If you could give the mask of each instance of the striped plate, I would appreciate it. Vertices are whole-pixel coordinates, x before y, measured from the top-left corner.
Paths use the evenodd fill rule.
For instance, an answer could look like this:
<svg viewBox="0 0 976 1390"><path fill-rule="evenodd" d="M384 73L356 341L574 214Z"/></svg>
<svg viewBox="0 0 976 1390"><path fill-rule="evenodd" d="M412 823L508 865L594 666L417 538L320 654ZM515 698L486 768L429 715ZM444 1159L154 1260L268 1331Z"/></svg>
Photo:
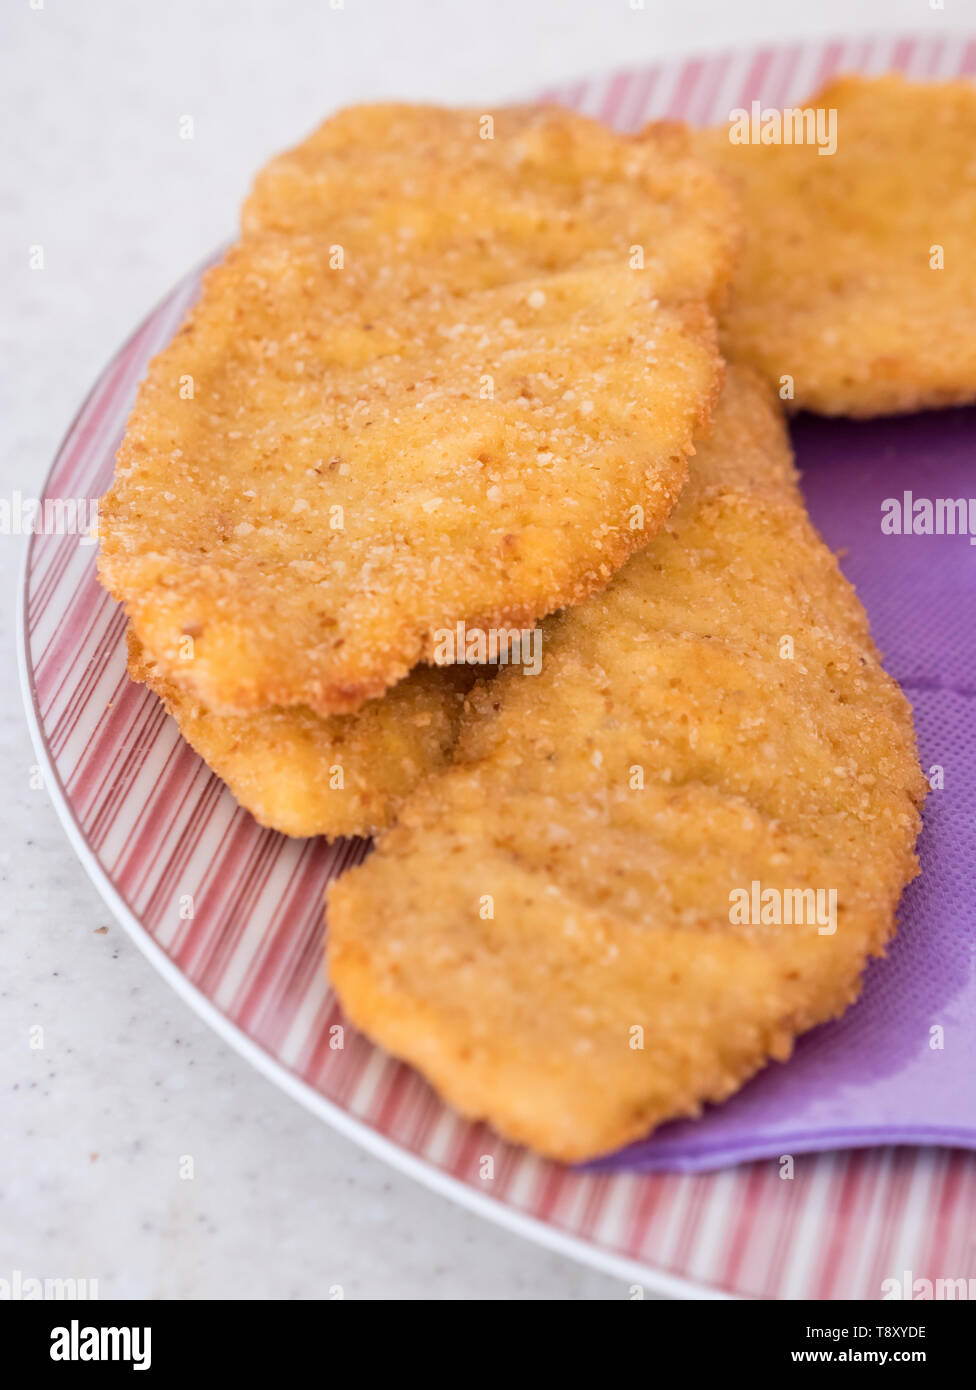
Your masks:
<svg viewBox="0 0 976 1390"><path fill-rule="evenodd" d="M536 1158L453 1116L416 1075L347 1030L344 1049L332 1046L340 1016L322 971L321 906L326 881L365 854L363 842L293 841L257 827L179 737L155 699L125 677L122 616L96 583L93 548L70 536L36 535L29 546L24 581L22 660L28 715L51 792L75 850L116 915L163 975L220 1034L281 1087L343 1132L431 1186L490 1217L650 1290L678 1295L877 1298L883 1278L911 1269L918 1278L966 1269L974 1251L964 1215L976 1198L976 1157L946 1150L887 1149L800 1156L793 1181L781 1181L777 1163L758 1163L707 1175L586 1175ZM894 67L919 77L976 73L976 42L937 39L861 40L726 54L626 72L543 94L630 131L649 118L668 115L702 123L724 121L732 107L798 101L838 68L877 72ZM143 323L101 376L68 433L44 488L49 498L94 498L106 489L135 387L151 356L169 340L199 287L194 273ZM193 919L181 917L180 899L190 893L195 903ZM494 1155L494 1177L482 1177L484 1154Z"/></svg>

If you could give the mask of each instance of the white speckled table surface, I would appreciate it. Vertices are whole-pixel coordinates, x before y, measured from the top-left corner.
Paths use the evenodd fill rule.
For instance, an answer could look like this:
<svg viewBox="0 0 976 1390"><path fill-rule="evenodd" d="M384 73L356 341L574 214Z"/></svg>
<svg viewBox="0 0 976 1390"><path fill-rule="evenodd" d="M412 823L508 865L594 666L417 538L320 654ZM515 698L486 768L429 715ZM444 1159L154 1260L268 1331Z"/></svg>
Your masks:
<svg viewBox="0 0 976 1390"><path fill-rule="evenodd" d="M232 234L239 200L258 165L347 101L393 96L461 102L521 95L560 79L697 48L860 30L919 30L933 20L925 0L820 0L817 5L786 0L643 0L422 0L151 0L5 0L0 10L0 88L4 95L4 153L0 183L2 497L36 494L60 438L96 373L143 315L185 271ZM14 655L14 609L23 541L0 534L4 589L0 716L3 765L0 942L0 1276L97 1278L101 1297L204 1298L316 1298L339 1284L348 1298L627 1298L625 1284L538 1248L431 1193L358 1149L279 1093L196 1019L116 926L72 853L44 791L30 789L32 753L21 708ZM964 29L976 16L973 0L950 0L946 21ZM45 246L44 272L29 269L28 247ZM193 115L195 140L178 138L180 116ZM193 1154L195 1178L181 1181L177 1162Z"/></svg>

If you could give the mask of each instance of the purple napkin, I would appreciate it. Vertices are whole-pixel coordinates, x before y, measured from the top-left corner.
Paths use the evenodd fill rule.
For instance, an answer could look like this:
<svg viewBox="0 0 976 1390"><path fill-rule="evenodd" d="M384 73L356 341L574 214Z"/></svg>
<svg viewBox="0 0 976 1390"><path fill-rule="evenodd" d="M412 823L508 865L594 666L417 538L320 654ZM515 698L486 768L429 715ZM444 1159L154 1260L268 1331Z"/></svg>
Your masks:
<svg viewBox="0 0 976 1390"><path fill-rule="evenodd" d="M886 958L869 966L861 999L842 1018L802 1037L788 1063L772 1063L731 1100L707 1110L700 1119L667 1124L652 1137L588 1166L597 1171L704 1170L756 1158L838 1147L899 1143L940 1144L976 1148L976 984L973 977L976 907L976 550L968 535L883 534L883 502L910 494L909 513L917 499L976 499L976 408L859 423L798 417L792 432L810 514L861 596L887 669L898 679L914 706L922 768L942 767L945 788L929 793L919 849L922 873L902 897L899 932Z"/></svg>

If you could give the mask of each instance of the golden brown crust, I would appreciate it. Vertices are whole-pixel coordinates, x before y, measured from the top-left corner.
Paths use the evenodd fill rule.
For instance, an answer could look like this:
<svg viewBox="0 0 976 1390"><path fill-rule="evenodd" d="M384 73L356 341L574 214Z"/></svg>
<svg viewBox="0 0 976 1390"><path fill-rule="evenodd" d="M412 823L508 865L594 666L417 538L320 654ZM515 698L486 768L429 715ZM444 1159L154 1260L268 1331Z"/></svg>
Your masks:
<svg viewBox="0 0 976 1390"><path fill-rule="evenodd" d="M881 666L859 602L806 516L796 485L782 420L767 392L747 372L733 368L713 436L695 457L690 482L663 534L626 566L604 593L549 621L541 675L530 679L513 670L471 696L453 767L417 790L370 859L331 887L328 904L330 976L350 1019L381 1045L420 1068L451 1105L550 1156L575 1161L604 1153L733 1092L768 1059L788 1056L794 1035L841 1012L857 994L864 964L890 937L901 887L917 873L913 849L925 784L918 767L909 705ZM792 888L836 890L836 930L731 921L730 894L755 882L783 893Z"/></svg>
<svg viewBox="0 0 976 1390"><path fill-rule="evenodd" d="M201 300L172 344L152 363L120 451L115 484L102 504L100 573L158 666L189 695L222 714L242 714L272 705L305 705L322 715L351 711L430 658L441 628L522 626L605 585L622 562L654 534L681 490L694 435L706 420L720 385L721 365L707 301L727 275L734 226L722 183L688 155L688 136L674 131L627 142L569 113L499 112L493 141L480 141L473 113L366 107L342 115L260 177L245 215L246 237L208 277ZM644 269L631 268L634 248L644 255Z"/></svg>
<svg viewBox="0 0 976 1390"><path fill-rule="evenodd" d="M716 302L726 289L740 232L734 198L694 154L688 127L673 121L654 122L638 138L617 136L599 122L555 106L515 106L486 111L405 104L353 106L334 115L300 145L272 160L258 175L241 217L246 236L276 233L314 235L345 248L351 261L361 255L422 270L425 282L463 293L517 282L593 260L627 263L635 246L642 248L648 277L666 284L670 298Z"/></svg>
<svg viewBox="0 0 976 1390"><path fill-rule="evenodd" d="M465 694L477 678L477 667L418 668L379 700L368 702L353 714L322 718L304 707L270 708L248 716L222 716L210 712L164 676L143 651L130 628L128 635L129 675L159 696L187 741L229 788L238 802L262 824L292 837L371 835L389 825L397 806L424 778L448 765L457 735Z"/></svg>
<svg viewBox="0 0 976 1390"><path fill-rule="evenodd" d="M782 378L792 378L794 395L785 405L832 415L866 417L976 401L976 268L971 252L976 216L976 88L971 82L913 83L897 75L879 78L841 77L802 105L837 112L837 153L820 156L816 144L732 144L727 126L700 134L697 151L729 176L742 201L747 231L723 322L723 345L729 357L751 363L778 387ZM944 268L934 267L942 248Z"/></svg>

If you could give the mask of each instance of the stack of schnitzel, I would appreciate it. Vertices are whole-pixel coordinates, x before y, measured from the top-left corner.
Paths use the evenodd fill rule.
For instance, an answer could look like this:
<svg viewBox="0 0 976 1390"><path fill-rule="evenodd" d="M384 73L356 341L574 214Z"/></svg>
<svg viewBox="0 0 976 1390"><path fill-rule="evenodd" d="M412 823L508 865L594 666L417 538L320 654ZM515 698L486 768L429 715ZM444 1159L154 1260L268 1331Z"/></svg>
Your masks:
<svg viewBox="0 0 976 1390"><path fill-rule="evenodd" d="M353 1023L417 1067L455 1108L556 1159L590 1159L729 1095L770 1058L786 1059L796 1034L843 1011L857 995L865 963L891 939L900 892L913 875L923 792L909 704L880 663L861 604L807 517L793 466L783 407L862 416L976 399L976 277L963 251L976 214L976 96L969 86L845 79L812 101L839 113L837 148L826 160L801 145L751 145L661 122L628 139L558 108L517 107L490 113L397 105L346 110L260 173L244 208L241 239L206 279L200 301L144 381L101 513L100 576L129 616L130 673L158 693L192 745L261 823L295 836L377 834L375 852L329 888L329 977ZM926 223L926 204L940 197L939 238Z"/></svg>

